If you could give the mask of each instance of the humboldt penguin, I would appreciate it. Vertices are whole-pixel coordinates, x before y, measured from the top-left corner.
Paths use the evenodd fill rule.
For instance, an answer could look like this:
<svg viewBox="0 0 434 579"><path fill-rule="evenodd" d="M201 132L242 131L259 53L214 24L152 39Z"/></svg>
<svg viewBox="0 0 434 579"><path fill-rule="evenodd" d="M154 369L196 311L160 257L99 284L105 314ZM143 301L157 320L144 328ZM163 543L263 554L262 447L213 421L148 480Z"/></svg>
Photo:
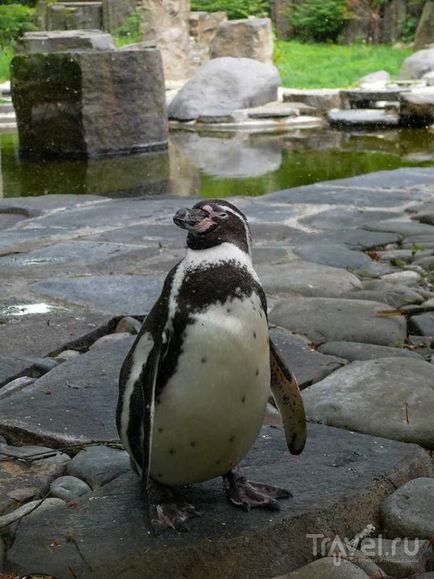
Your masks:
<svg viewBox="0 0 434 579"><path fill-rule="evenodd" d="M246 216L231 203L221 200L204 200L189 209L180 209L173 218L176 225L188 231L186 256L167 275L161 294L146 319L122 366L117 414L117 425L120 437L131 458L132 466L144 483L148 499L152 526L157 532L166 528L187 529L187 519L198 514L195 508L181 498L178 491L181 486L222 476L224 489L230 502L246 510L257 506L279 510L278 500L292 496L288 491L266 484L248 481L242 474L238 465L254 444L263 423L270 387L282 419L289 451L294 454L302 453L306 438L305 413L297 382L269 338L266 298L251 260L251 236Z"/></svg>

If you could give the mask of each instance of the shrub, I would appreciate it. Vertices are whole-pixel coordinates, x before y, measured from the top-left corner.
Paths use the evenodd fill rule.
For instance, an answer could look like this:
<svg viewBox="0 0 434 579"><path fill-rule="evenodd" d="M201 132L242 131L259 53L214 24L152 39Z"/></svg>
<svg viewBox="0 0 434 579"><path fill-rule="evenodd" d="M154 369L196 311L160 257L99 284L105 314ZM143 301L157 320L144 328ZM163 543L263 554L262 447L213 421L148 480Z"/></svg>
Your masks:
<svg viewBox="0 0 434 579"><path fill-rule="evenodd" d="M34 21L35 13L34 9L26 6L11 4L9 5L0 5L0 46L3 47L11 44L26 31L36 30L36 27Z"/></svg>
<svg viewBox="0 0 434 579"><path fill-rule="evenodd" d="M135 11L129 16L125 19L122 25L113 32L116 44L119 47L128 44L139 42L141 39L140 29L141 25L141 17L139 12Z"/></svg>
<svg viewBox="0 0 434 579"><path fill-rule="evenodd" d="M400 38L403 42L408 43L413 41L415 37L415 33L418 25L418 19L414 16L408 15L400 19L399 24Z"/></svg>
<svg viewBox="0 0 434 579"><path fill-rule="evenodd" d="M335 41L342 29L346 18L346 8L344 0L306 0L304 3L295 5L290 11L289 16L290 23L293 28L294 34L304 40L321 42L328 41Z"/></svg>
<svg viewBox="0 0 434 579"><path fill-rule="evenodd" d="M266 0L191 0L191 10L196 11L214 12L219 11L225 11L229 19L239 19L246 18L249 16L257 16L259 17L268 16L270 11L269 6L269 2Z"/></svg>

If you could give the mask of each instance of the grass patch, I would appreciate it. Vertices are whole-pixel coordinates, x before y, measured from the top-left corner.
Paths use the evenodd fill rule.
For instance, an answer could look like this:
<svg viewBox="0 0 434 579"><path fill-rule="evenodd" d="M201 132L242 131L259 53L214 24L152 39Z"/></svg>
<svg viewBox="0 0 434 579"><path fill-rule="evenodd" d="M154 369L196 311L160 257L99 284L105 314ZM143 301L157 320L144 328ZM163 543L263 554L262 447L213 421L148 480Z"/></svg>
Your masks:
<svg viewBox="0 0 434 579"><path fill-rule="evenodd" d="M2 82L9 79L10 75L9 70L10 61L11 61L14 54L14 49L10 46L5 47L0 47L0 82Z"/></svg>
<svg viewBox="0 0 434 579"><path fill-rule="evenodd" d="M324 44L320 43L308 44L292 41L275 41L274 61L280 73L283 86L294 88L324 88L347 87L352 85L361 77L369 73L384 69L391 74L392 78L396 78L402 63L413 51L409 48L396 48L386 45L366 45L360 44L346 45Z"/></svg>

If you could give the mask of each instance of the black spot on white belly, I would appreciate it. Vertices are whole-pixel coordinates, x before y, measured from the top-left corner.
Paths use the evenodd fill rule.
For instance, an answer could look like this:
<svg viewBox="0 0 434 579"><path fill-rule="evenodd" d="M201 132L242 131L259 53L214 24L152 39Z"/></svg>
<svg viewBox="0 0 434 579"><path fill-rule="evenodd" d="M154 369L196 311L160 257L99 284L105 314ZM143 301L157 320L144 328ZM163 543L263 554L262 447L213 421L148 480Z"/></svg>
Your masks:
<svg viewBox="0 0 434 579"><path fill-rule="evenodd" d="M256 339L257 335L255 331L253 331L253 338Z"/></svg>

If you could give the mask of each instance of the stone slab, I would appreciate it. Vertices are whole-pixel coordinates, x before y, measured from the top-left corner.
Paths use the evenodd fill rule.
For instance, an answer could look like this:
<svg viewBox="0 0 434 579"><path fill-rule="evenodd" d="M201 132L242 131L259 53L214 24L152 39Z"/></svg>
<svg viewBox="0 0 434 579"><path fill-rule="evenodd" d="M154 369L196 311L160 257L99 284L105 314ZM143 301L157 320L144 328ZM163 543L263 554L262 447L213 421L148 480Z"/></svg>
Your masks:
<svg viewBox="0 0 434 579"><path fill-rule="evenodd" d="M57 351L68 344L77 343L76 347L80 347L80 340L85 344L87 337L102 335L107 332L107 325L112 317L103 314L74 312L64 312L49 314L35 314L23 316L8 316L1 319L5 322L0 327L2 340L1 349L2 356L13 357L41 357Z"/></svg>
<svg viewBox="0 0 434 579"><path fill-rule="evenodd" d="M311 235L311 241L320 244L342 244L351 249L358 249L362 250L373 249L388 244L397 242L401 240L402 236L396 233L375 232L357 228L340 229L338 228L334 231L328 231L324 233L315 235Z"/></svg>
<svg viewBox="0 0 434 579"><path fill-rule="evenodd" d="M282 328L273 328L270 332L270 336L278 350L286 362L290 370L296 378L301 389L305 388L320 380L342 366L346 364L345 356L339 357L335 355L325 355L312 348L306 339L296 336Z"/></svg>
<svg viewBox="0 0 434 579"><path fill-rule="evenodd" d="M389 346L395 346L406 339L406 321L404 316L385 317L377 313L393 309L386 304L372 301L317 297L297 297L279 300L271 311L269 318L270 322L288 329L288 330L308 336L313 342L320 343L331 341L353 341L370 343Z"/></svg>
<svg viewBox="0 0 434 579"><path fill-rule="evenodd" d="M386 346L382 346L357 342L341 341L330 341L318 347L318 351L329 356L337 356L352 361L368 360L389 357L409 357L422 359L419 353L403 348L395 348Z"/></svg>
<svg viewBox="0 0 434 579"><path fill-rule="evenodd" d="M319 244L314 242L312 243L306 243L299 245L294 249L294 253L307 260L319 264L345 269L352 271L359 270L369 272L373 274L380 274L384 268L379 264L373 261L365 254L359 251L348 249L345 245L333 244Z"/></svg>
<svg viewBox="0 0 434 579"><path fill-rule="evenodd" d="M24 442L46 444L57 447L75 443L89 442L95 440L113 440L118 438L115 422L115 410L118 394L118 377L122 362L134 340L133 336L104 345L63 363L30 385L6 399L0 400L0 431L10 441L20 443Z"/></svg>
<svg viewBox="0 0 434 579"><path fill-rule="evenodd" d="M40 53L81 50L115 50L115 45L111 35L100 30L57 30L53 31L44 31L26 32L22 35L17 44L17 53Z"/></svg>
<svg viewBox="0 0 434 579"><path fill-rule="evenodd" d="M261 281L266 292L272 294L278 294L282 295L286 294L302 296L336 296L341 294L361 287L359 279L354 275L341 269L335 268L300 260L296 260L286 264L277 264L270 266L262 265L257 268Z"/></svg>
<svg viewBox="0 0 434 579"><path fill-rule="evenodd" d="M306 217L299 219L300 223L321 229L332 230L338 228L359 227L371 222L388 219L400 214L394 211L374 210L368 210L357 207L349 207L338 207L331 209L327 209Z"/></svg>
<svg viewBox="0 0 434 579"><path fill-rule="evenodd" d="M33 291L45 296L49 296L68 304L78 304L102 312L114 314L143 314L148 312L158 297L162 289L162 278L150 275L88 275L90 276L60 277L32 284Z"/></svg>
<svg viewBox="0 0 434 579"><path fill-rule="evenodd" d="M413 442L434 450L434 432L432 426L434 402L434 370L432 365L422 360L407 357L399 358L393 357L354 362L330 375L320 382L310 387L303 394L307 414L311 420L356 431L408 442Z"/></svg>
<svg viewBox="0 0 434 579"><path fill-rule="evenodd" d="M79 576L92 570L92 579L106 579L108 568L112 576L134 579L138 577L160 579L187 575L195 579L206 577L212 579L246 577L256 579L278 575L300 567L312 559L312 542L305 533L340 534L351 537L365 526L367 520L377 525L380 502L393 488L416 476L431 476L432 465L425 452L418 447L347 432L320 425L310 425L306 449L300 457L288 457L282 433L274 428L265 426L254 448L244 462L245 473L250 478L290 488L295 498L282 502L279 514L255 509L246 513L227 504L218 479L182 490L184 496L202 512L204 516L191 520L191 533L168 533L156 538L149 534L144 515L145 506L140 483L133 473L124 474L98 491L83 496L75 509L60 506L50 513L22 520L13 545L8 554L5 568L24 575L38 568L61 579L67 579L69 566ZM72 543L64 537L68 534L76 540ZM58 548L52 548L54 539Z"/></svg>
<svg viewBox="0 0 434 579"><path fill-rule="evenodd" d="M373 129L386 128L396 128L399 124L399 119L398 115L387 112L381 109L351 109L347 110L333 110L328 113L327 118L331 126L336 128L359 127L364 127Z"/></svg>
<svg viewBox="0 0 434 579"><path fill-rule="evenodd" d="M431 225L416 222L409 220L394 220L390 220L378 221L374 223L364 226L365 229L373 231L382 231L394 233L397 233L404 236L415 235L434 235L434 227Z"/></svg>

